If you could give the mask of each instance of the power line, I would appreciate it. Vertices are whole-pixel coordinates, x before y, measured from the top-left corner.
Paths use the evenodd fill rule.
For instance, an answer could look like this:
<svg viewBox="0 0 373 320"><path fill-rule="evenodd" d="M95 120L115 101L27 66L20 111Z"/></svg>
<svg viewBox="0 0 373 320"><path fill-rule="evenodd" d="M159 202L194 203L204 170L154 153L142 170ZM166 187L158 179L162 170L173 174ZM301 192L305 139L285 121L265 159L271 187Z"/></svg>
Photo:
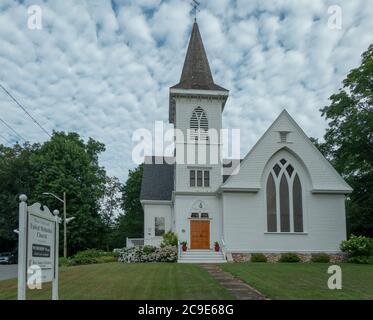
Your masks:
<svg viewBox="0 0 373 320"><path fill-rule="evenodd" d="M2 119L0 117L0 121L8 128L20 138L24 140L26 143L26 139L23 138L22 135L21 135L14 129Z"/></svg>
<svg viewBox="0 0 373 320"><path fill-rule="evenodd" d="M13 96L0 82L0 86L14 102L28 115L39 128L51 138L51 136L49 132L31 115Z"/></svg>
<svg viewBox="0 0 373 320"><path fill-rule="evenodd" d="M2 135L0 133L0 138L2 138L6 143L11 144L11 142L6 138Z"/></svg>

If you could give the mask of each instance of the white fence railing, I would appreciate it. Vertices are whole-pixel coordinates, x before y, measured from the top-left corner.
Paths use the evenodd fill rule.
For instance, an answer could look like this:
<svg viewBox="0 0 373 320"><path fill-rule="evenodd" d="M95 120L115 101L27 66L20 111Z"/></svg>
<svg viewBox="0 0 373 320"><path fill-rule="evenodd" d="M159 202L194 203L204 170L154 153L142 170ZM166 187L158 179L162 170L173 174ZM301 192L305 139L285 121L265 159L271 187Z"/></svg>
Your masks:
<svg viewBox="0 0 373 320"><path fill-rule="evenodd" d="M126 238L126 247L128 248L135 247L139 247L144 246L144 238Z"/></svg>

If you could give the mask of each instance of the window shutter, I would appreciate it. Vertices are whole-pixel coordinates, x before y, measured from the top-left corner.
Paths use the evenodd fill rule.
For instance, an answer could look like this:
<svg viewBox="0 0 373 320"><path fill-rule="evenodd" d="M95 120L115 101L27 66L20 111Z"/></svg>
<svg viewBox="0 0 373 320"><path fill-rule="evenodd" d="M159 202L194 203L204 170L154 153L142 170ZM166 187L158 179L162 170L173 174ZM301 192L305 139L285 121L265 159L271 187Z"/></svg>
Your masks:
<svg viewBox="0 0 373 320"><path fill-rule="evenodd" d="M198 107L193 110L192 116L190 120L190 136L191 140L208 140L208 120L206 114L202 108Z"/></svg>

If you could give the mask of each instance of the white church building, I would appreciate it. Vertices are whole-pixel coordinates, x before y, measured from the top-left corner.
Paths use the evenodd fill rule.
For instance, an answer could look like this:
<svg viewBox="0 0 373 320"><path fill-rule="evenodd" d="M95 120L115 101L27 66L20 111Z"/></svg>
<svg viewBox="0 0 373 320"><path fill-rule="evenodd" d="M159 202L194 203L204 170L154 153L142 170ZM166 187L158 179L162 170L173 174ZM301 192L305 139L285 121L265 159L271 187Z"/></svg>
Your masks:
<svg viewBox="0 0 373 320"><path fill-rule="evenodd" d="M144 245L160 245L163 233L170 230L176 233L180 242L186 241L188 250L184 253L179 246L179 262L222 262L232 259L246 259L253 253L262 253L275 257L284 252L294 252L302 255L323 252L338 256L341 241L346 239L345 196L353 190L318 150L291 116L284 109L244 158L233 163L233 167L240 165L235 175L222 172L227 165L222 161L200 164L174 163L168 158L157 159L149 157L145 160L140 200L144 210ZM184 139L175 138L175 156L201 141L209 145L208 129L220 130L222 126L222 117L229 91L215 84L212 75L197 23L193 27L180 81L177 85L170 88L169 107L169 122L184 133ZM220 248L219 253L214 250L216 241ZM214 147L221 150L221 140Z"/></svg>

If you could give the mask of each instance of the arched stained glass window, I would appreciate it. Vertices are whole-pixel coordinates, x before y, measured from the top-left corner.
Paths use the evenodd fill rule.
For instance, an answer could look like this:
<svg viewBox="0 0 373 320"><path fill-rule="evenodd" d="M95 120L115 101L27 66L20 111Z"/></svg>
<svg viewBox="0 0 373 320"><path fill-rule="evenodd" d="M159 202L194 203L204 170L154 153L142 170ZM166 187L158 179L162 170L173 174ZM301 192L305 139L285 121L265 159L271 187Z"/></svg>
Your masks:
<svg viewBox="0 0 373 320"><path fill-rule="evenodd" d="M293 165L286 159L282 158L273 167L267 178L266 191L267 217L267 232L304 232L303 221L302 188L300 178Z"/></svg>

